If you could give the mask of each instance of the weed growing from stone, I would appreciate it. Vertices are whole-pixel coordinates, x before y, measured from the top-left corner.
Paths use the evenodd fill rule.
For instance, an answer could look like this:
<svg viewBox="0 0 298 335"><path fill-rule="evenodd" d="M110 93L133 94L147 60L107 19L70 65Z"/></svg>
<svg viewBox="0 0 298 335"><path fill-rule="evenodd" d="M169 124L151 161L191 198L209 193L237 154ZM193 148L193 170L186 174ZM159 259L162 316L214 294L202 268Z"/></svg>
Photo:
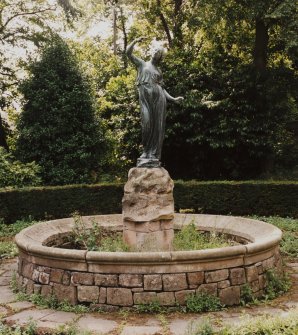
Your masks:
<svg viewBox="0 0 298 335"><path fill-rule="evenodd" d="M211 324L209 319L203 319L202 321L198 322L191 322L186 331L185 335L214 335L215 333L213 328Z"/></svg>
<svg viewBox="0 0 298 335"><path fill-rule="evenodd" d="M225 237L220 235L215 232L205 233L198 231L194 223L190 223L182 228L181 230L176 233L173 242L174 250L178 251L181 250L195 250L215 248L230 246L233 241L228 241Z"/></svg>
<svg viewBox="0 0 298 335"><path fill-rule="evenodd" d="M167 311L166 307L160 305L160 302L157 300L153 300L152 302L144 304L140 304L135 307L137 313L144 313L155 314L164 313Z"/></svg>
<svg viewBox="0 0 298 335"><path fill-rule="evenodd" d="M202 312L217 311L221 310L224 307L220 302L219 298L215 296L207 294L208 293L200 292L202 293L192 294L186 297L186 311L189 312L199 313Z"/></svg>
<svg viewBox="0 0 298 335"><path fill-rule="evenodd" d="M84 222L82 218L78 213L74 213L73 216L74 222L74 226L72 230L69 242L74 242L77 249L86 249L90 251L95 251L118 252L129 251L129 247L123 242L122 232L109 232L93 221L91 227L87 227L86 223Z"/></svg>
<svg viewBox="0 0 298 335"><path fill-rule="evenodd" d="M280 274L277 273L273 270L269 270L265 272L267 286L265 288L263 297L259 298L255 297L251 288L248 283L244 284L241 288L241 305L254 305L259 304L263 301L272 300L288 291L291 285L288 275L286 273Z"/></svg>
<svg viewBox="0 0 298 335"><path fill-rule="evenodd" d="M29 295L22 292L18 292L17 295L17 300L22 301L27 300L25 301L29 301L42 308L46 308L53 309L66 312L71 312L79 314L82 313L86 313L90 311L90 310L87 306L78 304L79 305L72 305L70 304L66 301L59 302L55 296L53 295L46 297L39 294L35 294Z"/></svg>
<svg viewBox="0 0 298 335"><path fill-rule="evenodd" d="M19 326L12 328L4 324L0 321L0 335L36 335L37 333L37 331L36 322L29 320L29 322L22 328Z"/></svg>
<svg viewBox="0 0 298 335"><path fill-rule="evenodd" d="M267 285L265 289L265 299L270 300L271 300L285 293L290 289L291 285L290 279L286 273L281 274L277 274L274 270L267 270L265 274L267 282Z"/></svg>

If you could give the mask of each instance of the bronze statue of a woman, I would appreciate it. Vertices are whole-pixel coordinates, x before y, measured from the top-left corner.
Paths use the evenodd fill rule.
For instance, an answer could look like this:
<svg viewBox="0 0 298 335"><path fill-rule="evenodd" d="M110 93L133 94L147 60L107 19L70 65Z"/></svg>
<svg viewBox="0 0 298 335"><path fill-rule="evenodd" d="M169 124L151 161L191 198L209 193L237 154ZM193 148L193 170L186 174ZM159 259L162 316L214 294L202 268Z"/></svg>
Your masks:
<svg viewBox="0 0 298 335"><path fill-rule="evenodd" d="M159 63L162 59L165 50L161 47L156 48L153 52L150 61L146 62L132 54L133 50L135 44L143 39L142 37L134 40L127 48L127 55L137 68L138 72L137 79L137 85L139 93L139 98L141 110L141 115L142 135L143 153L137 163L137 167L158 167L161 165L160 161L161 153L165 132L166 106L167 100L177 102L184 99L181 97L174 98L162 87L163 83L162 74L158 66Z"/></svg>

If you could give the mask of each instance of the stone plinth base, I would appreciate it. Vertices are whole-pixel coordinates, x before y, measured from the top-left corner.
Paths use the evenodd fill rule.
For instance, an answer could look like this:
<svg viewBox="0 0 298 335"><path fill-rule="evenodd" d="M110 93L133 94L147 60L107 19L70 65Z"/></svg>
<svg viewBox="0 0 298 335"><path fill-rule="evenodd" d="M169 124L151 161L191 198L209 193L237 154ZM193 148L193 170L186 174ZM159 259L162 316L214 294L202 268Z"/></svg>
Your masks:
<svg viewBox="0 0 298 335"><path fill-rule="evenodd" d="M167 171L163 168L134 168L129 171L128 180L124 188L125 193L122 201L123 207L123 236L126 243L137 250L144 251L154 251L171 250L174 234L173 225L174 211L173 188L174 184Z"/></svg>

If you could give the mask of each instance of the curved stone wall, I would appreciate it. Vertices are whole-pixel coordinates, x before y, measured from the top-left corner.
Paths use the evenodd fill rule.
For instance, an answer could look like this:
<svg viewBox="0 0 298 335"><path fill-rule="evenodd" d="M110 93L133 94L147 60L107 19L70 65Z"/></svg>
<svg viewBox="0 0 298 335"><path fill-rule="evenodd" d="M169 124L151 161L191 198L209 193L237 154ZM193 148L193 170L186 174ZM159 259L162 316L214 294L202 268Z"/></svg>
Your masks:
<svg viewBox="0 0 298 335"><path fill-rule="evenodd" d="M73 222L72 218L43 222L27 228L15 237L19 252L18 285L29 294L40 293L45 296L54 294L60 301L67 300L72 304L83 303L92 303L101 307L114 310L122 306L132 306L158 300L161 305L168 306L185 303L187 295L198 292L205 292L218 296L224 305L236 305L240 303L241 288L246 284L250 285L254 294L260 297L266 284L265 272L270 269L281 269L281 260L279 250L279 244L282 234L279 229L262 221L226 216L191 214L175 214L174 225L176 230L193 221L199 230L214 231L237 236L241 240L245 240L247 244L206 250L163 252L100 252L80 250L61 249L47 246L62 238L72 230ZM94 220L103 226L122 231L122 215L102 215L83 218L87 226Z"/></svg>

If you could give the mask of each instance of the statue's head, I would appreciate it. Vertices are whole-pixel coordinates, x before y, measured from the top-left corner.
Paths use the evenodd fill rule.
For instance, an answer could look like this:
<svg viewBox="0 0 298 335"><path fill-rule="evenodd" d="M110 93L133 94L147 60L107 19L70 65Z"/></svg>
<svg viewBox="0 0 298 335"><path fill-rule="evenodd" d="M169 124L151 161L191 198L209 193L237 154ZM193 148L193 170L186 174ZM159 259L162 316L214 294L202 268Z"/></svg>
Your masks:
<svg viewBox="0 0 298 335"><path fill-rule="evenodd" d="M162 43L155 40L153 40L151 44L151 61L156 64L160 62L163 58L165 54L165 49L162 44Z"/></svg>

